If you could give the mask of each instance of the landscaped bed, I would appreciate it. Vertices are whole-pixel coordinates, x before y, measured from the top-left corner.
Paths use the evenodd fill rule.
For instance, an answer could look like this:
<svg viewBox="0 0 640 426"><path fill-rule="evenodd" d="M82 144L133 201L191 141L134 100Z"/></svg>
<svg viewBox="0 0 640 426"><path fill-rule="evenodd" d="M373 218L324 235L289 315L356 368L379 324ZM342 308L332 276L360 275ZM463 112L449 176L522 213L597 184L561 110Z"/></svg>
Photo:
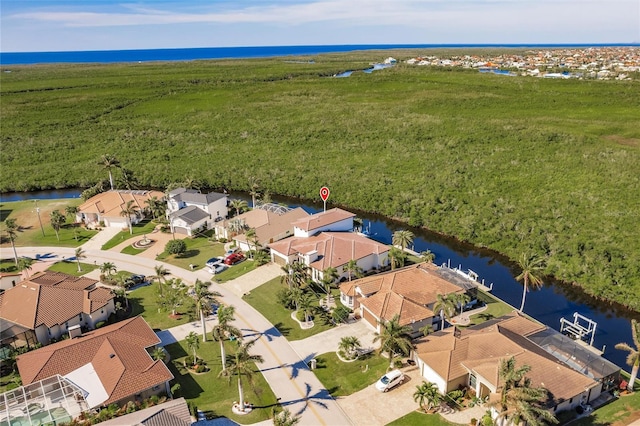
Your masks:
<svg viewBox="0 0 640 426"><path fill-rule="evenodd" d="M316 357L317 361L314 372L323 385L334 397L349 395L367 387L381 377L386 371L389 365L389 360L379 355L375 352L362 356L358 360L351 362L344 362L339 360L335 352L329 352Z"/></svg>

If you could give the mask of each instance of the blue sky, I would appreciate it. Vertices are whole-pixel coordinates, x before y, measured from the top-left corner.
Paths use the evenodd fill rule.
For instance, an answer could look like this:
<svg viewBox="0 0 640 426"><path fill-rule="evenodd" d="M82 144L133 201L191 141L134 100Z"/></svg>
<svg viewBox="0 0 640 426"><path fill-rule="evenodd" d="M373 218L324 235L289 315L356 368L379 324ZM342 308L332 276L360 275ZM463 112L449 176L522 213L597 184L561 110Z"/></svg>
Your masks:
<svg viewBox="0 0 640 426"><path fill-rule="evenodd" d="M118 2L109 0L3 0L0 4L0 47L4 52L206 47L292 45L351 44L515 43L640 43L640 0L317 0L207 0Z"/></svg>

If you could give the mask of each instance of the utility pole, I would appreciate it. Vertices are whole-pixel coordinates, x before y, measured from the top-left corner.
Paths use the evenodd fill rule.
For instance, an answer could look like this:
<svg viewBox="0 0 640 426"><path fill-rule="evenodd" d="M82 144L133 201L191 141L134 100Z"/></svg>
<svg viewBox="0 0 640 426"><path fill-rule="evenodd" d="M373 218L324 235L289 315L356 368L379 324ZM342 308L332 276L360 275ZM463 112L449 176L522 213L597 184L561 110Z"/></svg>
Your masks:
<svg viewBox="0 0 640 426"><path fill-rule="evenodd" d="M36 208L35 206L35 208L38 218L40 227L42 234L43 238L45 235L43 225L41 219L40 213L40 209L38 206L38 200L36 199L34 200Z"/></svg>

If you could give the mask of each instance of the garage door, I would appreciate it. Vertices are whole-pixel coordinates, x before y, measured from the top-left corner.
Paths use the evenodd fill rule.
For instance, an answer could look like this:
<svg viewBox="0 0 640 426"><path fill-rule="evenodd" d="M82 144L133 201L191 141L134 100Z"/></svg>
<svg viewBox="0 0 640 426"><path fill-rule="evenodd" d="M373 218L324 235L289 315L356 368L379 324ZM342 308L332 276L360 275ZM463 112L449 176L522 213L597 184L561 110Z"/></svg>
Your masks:
<svg viewBox="0 0 640 426"><path fill-rule="evenodd" d="M277 255L274 254L273 258L275 263L278 265L282 266L286 265L286 259Z"/></svg>
<svg viewBox="0 0 640 426"><path fill-rule="evenodd" d="M372 313L371 314L368 310L361 306L361 308L363 315L363 319L369 323L370 325L376 329L378 328L378 324L377 320Z"/></svg>
<svg viewBox="0 0 640 426"><path fill-rule="evenodd" d="M187 228L180 227L176 226L174 226L174 229L175 233L183 235L189 235L189 232Z"/></svg>

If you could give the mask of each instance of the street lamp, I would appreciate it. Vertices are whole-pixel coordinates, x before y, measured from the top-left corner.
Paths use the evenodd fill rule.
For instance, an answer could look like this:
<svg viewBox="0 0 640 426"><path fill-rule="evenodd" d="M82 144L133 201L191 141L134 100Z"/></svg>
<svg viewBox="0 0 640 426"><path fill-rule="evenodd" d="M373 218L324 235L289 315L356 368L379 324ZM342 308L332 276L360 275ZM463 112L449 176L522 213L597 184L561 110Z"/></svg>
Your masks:
<svg viewBox="0 0 640 426"><path fill-rule="evenodd" d="M42 235L44 237L45 235L42 222L41 219L40 213L40 209L38 206L38 200L36 199L34 200L36 208L35 209L37 214Z"/></svg>

